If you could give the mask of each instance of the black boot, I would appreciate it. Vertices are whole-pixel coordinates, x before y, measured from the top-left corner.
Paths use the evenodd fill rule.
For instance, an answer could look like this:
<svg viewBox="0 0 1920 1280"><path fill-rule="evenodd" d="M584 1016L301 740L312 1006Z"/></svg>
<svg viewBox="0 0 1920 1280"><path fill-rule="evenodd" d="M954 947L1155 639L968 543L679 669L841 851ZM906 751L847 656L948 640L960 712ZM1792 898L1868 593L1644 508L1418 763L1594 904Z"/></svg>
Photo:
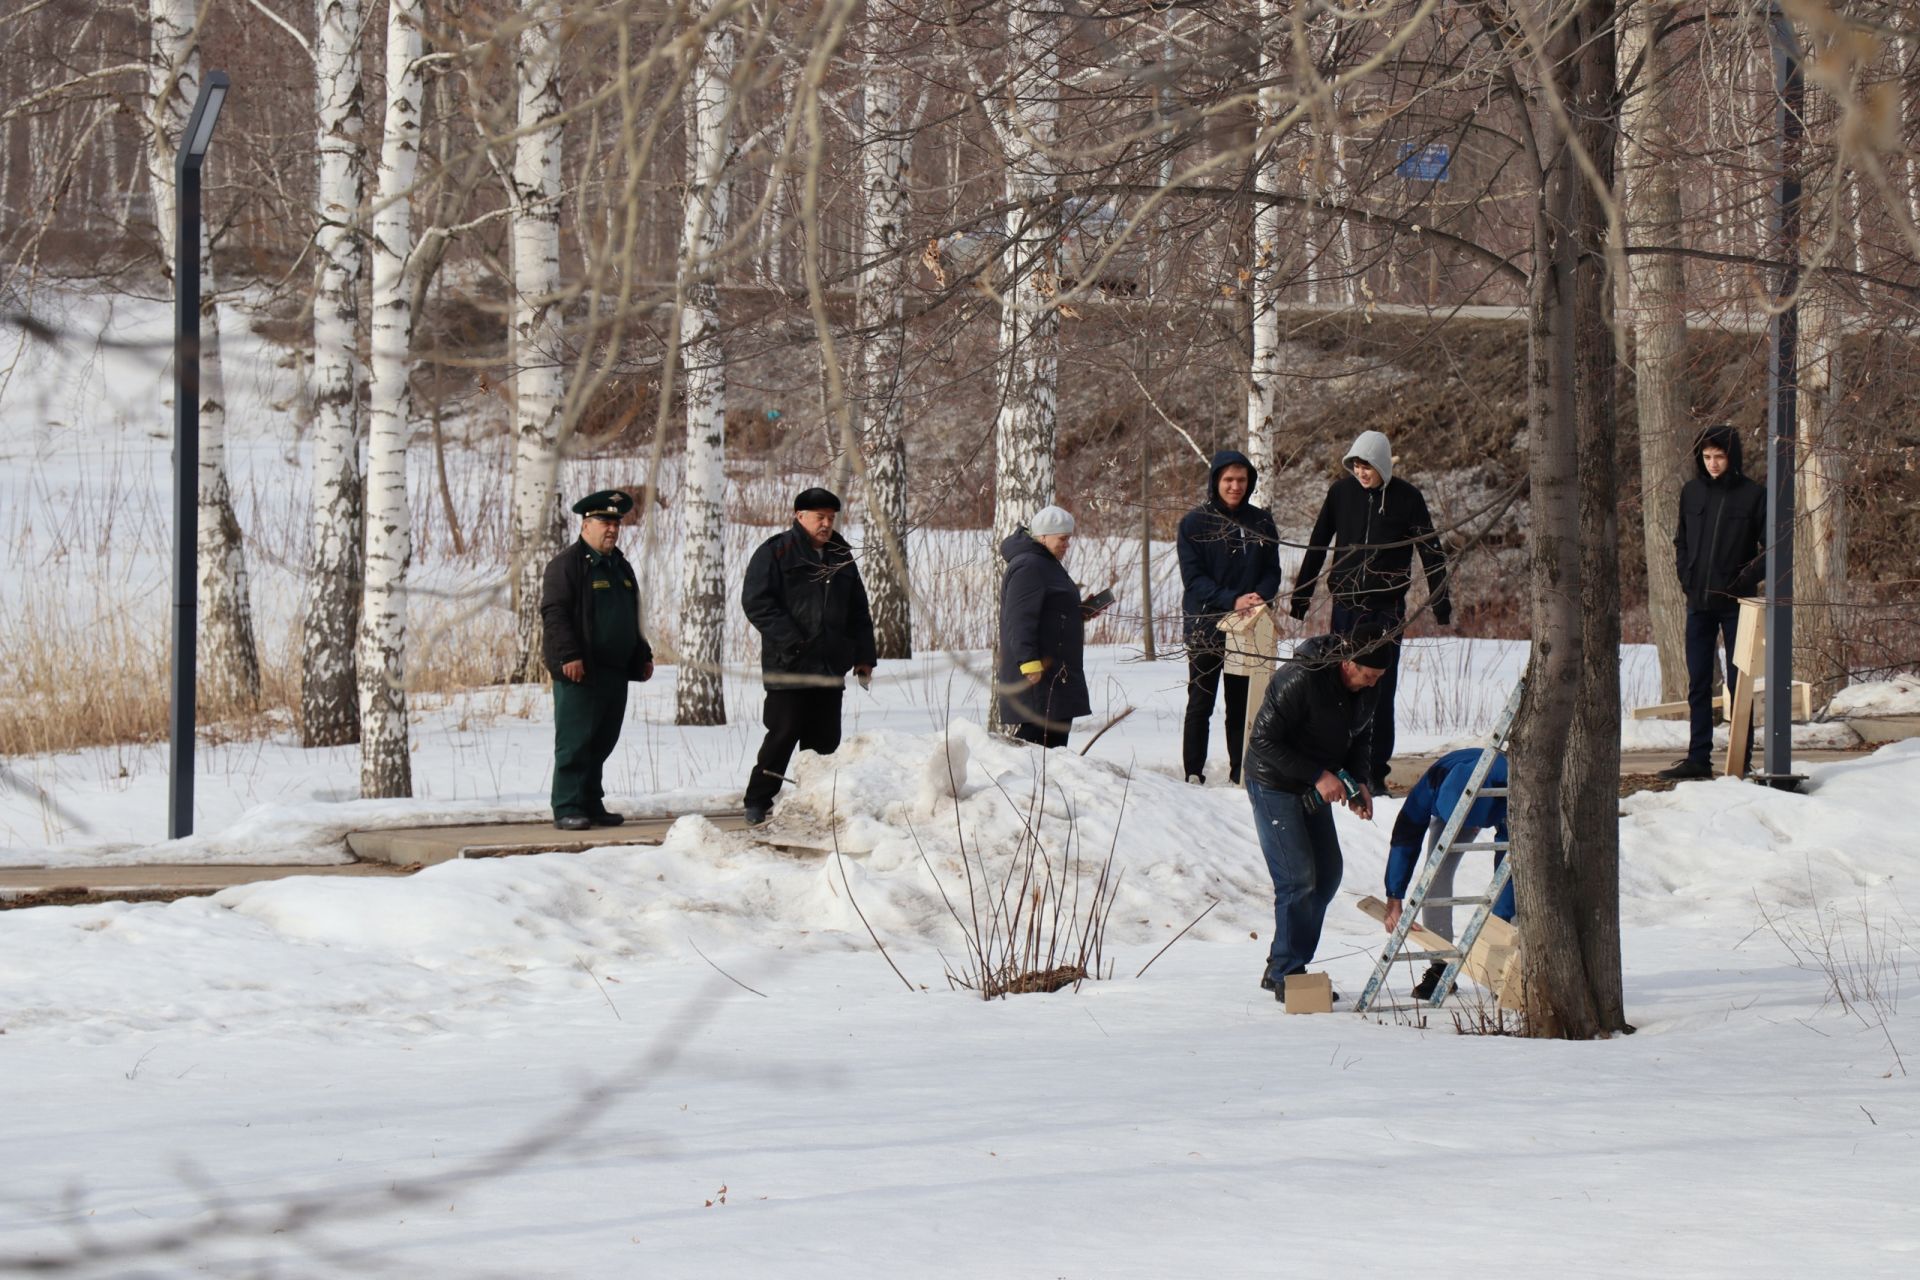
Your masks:
<svg viewBox="0 0 1920 1280"><path fill-rule="evenodd" d="M1446 963L1436 961L1431 962L1420 980L1412 990L1413 997L1418 1000L1430 1000L1438 987L1446 969Z"/></svg>

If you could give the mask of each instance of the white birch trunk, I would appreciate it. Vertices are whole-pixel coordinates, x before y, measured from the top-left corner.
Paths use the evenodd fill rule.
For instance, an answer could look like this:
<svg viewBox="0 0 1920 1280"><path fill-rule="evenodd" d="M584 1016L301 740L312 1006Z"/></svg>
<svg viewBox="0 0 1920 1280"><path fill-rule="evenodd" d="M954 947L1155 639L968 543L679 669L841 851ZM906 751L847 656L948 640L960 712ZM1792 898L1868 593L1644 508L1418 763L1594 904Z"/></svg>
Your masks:
<svg viewBox="0 0 1920 1280"><path fill-rule="evenodd" d="M365 576L358 658L361 726L361 797L411 797L408 702L405 684L407 629L406 580L411 558L407 457L412 411L410 388L412 326L410 265L413 246L409 201L417 167L422 102L420 0L389 0L386 51L386 101L370 247L373 259Z"/></svg>
<svg viewBox="0 0 1920 1280"><path fill-rule="evenodd" d="M1799 440L1795 503L1794 583L1795 633L1794 676L1811 682L1814 706L1824 705L1847 681L1847 551L1849 524L1846 507L1849 450L1843 415L1835 412L1834 366L1838 363L1844 328L1834 291L1816 282L1803 293L1800 314L1797 415Z"/></svg>
<svg viewBox="0 0 1920 1280"><path fill-rule="evenodd" d="M686 463L680 508L683 525L683 564L675 723L683 725L713 725L726 723L722 670L726 607L724 540L726 483L725 460L725 372L715 278L720 269L719 250L727 231L730 194L725 172L728 158L728 98L735 54L733 35L723 23L710 31L687 94L687 194L684 209L680 268L682 305L678 319L686 403Z"/></svg>
<svg viewBox="0 0 1920 1280"><path fill-rule="evenodd" d="M1255 202L1253 217L1250 298L1252 313L1252 350L1247 417L1247 454L1260 475L1273 482L1277 429L1277 397L1279 393L1281 324L1278 306L1281 269L1281 218L1278 204ZM1283 72L1285 59L1277 55L1272 43L1276 36L1277 0L1259 0L1256 28L1260 34L1260 76L1264 87L1260 90L1258 119L1264 131L1278 114L1278 85L1267 85ZM1256 195L1280 192L1281 160L1271 138L1259 139L1268 149L1254 176Z"/></svg>
<svg viewBox="0 0 1920 1280"><path fill-rule="evenodd" d="M512 332L516 426L513 502L513 591L518 643L517 679L538 680L542 675L539 600L544 565L560 550L566 527L558 481L565 386L561 328L559 200L564 141L558 78L559 54L549 0L525 0L516 67L519 133L512 176L514 203L511 219L512 263L515 294Z"/></svg>
<svg viewBox="0 0 1920 1280"><path fill-rule="evenodd" d="M318 179L316 202L319 273L314 302L311 559L303 622L302 723L304 746L337 745L355 740L358 733L358 692L353 660L360 602L362 501L360 396L365 374L357 353L360 284L366 267L358 220L364 213L363 83L359 38L363 22L359 0L317 0L315 55Z"/></svg>
<svg viewBox="0 0 1920 1280"><path fill-rule="evenodd" d="M865 72L865 135L861 157L864 202L861 235L862 271L857 305L859 402L861 407L862 449L867 471L869 538L863 573L869 593L879 657L904 659L912 654L910 575L907 554L907 468L900 380L904 343L904 297L910 263L903 251L909 206L907 184L911 145L901 115L902 98L897 61L882 44L879 22L871 21Z"/></svg>
<svg viewBox="0 0 1920 1280"><path fill-rule="evenodd" d="M203 220L200 251L201 325L197 554L198 682L203 704L209 711L252 710L260 694L260 674L242 537L233 508L224 455L226 431L216 284ZM152 0L149 66L149 108L145 151L162 262L170 276L174 260L176 147L199 89L196 0Z"/></svg>
<svg viewBox="0 0 1920 1280"><path fill-rule="evenodd" d="M1012 99L1003 136L1008 201L1006 259L1008 280L1002 298L1000 324L1001 398L996 425L996 484L993 534L996 545L1034 512L1054 502L1059 314L1055 306L1058 283L1057 215L1049 204L1057 186L1056 162L1051 153L1058 117L1058 30L1054 18L1017 11L1008 17Z"/></svg>

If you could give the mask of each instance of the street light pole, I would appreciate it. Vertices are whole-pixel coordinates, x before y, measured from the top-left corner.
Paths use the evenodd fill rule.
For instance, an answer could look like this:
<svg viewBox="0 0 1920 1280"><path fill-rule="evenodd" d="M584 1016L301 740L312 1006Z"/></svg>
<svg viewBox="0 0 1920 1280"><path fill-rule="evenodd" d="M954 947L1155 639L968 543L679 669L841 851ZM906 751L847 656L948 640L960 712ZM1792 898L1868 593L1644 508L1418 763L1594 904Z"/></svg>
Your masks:
<svg viewBox="0 0 1920 1280"><path fill-rule="evenodd" d="M215 70L206 77L178 144L175 166L175 433L173 495L175 540L172 586L172 628L168 838L179 839L192 834L196 705L197 569L201 292L201 168L230 83L227 73Z"/></svg>
<svg viewBox="0 0 1920 1280"><path fill-rule="evenodd" d="M1768 531L1765 556L1765 735L1762 780L1771 786L1792 790L1799 780L1792 772L1792 705L1794 516L1797 439L1797 304L1789 301L1771 317L1768 368ZM1777 2L1769 4L1769 29L1776 74L1779 165L1772 221L1776 248L1783 263L1778 298L1792 300L1800 285L1799 254L1804 87L1799 47L1791 24Z"/></svg>

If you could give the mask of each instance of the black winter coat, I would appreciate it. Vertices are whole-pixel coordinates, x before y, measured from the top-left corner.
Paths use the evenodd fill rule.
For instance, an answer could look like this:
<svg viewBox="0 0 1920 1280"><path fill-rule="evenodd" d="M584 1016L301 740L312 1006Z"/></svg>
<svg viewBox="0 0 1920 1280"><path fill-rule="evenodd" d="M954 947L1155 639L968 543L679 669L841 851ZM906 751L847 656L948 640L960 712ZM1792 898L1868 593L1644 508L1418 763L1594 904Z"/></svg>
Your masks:
<svg viewBox="0 0 1920 1280"><path fill-rule="evenodd" d="M1271 602L1281 587L1277 529L1270 512L1250 502L1259 475L1244 454L1228 450L1214 454L1208 480L1206 501L1183 516L1178 527L1176 549L1183 585L1184 635L1189 648L1221 648L1224 640L1216 625L1239 597L1251 591ZM1238 508L1228 508L1219 498L1218 483L1221 470L1235 464L1246 468L1250 477L1248 496Z"/></svg>
<svg viewBox="0 0 1920 1280"><path fill-rule="evenodd" d="M1335 655L1343 642L1340 637L1328 635L1303 641L1269 683L1250 735L1244 768L1248 779L1271 789L1300 794L1312 788L1322 772L1348 771L1359 782L1369 778L1372 724L1378 689L1348 690Z"/></svg>
<svg viewBox="0 0 1920 1280"><path fill-rule="evenodd" d="M1764 576L1764 546L1767 500L1764 488L1743 474L1741 442L1732 428L1715 427L1704 431L1694 450L1696 475L1683 486L1675 536L1676 570L1690 609L1724 611L1733 609L1739 597L1755 594ZM1708 476L1700 454L1707 445L1717 445L1729 454L1729 467L1718 479Z"/></svg>
<svg viewBox="0 0 1920 1280"><path fill-rule="evenodd" d="M743 611L762 637L762 670L767 687L818 687L820 676L841 679L855 666L871 667L876 664L876 643L868 598L849 544L836 532L823 549L816 549L806 531L796 521L785 531L769 538L753 553L746 568L741 595ZM795 676L815 679L782 679Z"/></svg>
<svg viewBox="0 0 1920 1280"><path fill-rule="evenodd" d="M577 541L550 561L543 572L540 610L542 625L542 654L545 666L554 678L563 679L563 668L568 661L588 661L593 639L593 593L587 586L590 550L582 539ZM630 681L645 680L645 667L653 661L652 651L642 632L626 673ZM632 567L617 547L606 554L610 570L624 574L628 582L636 581Z"/></svg>
<svg viewBox="0 0 1920 1280"><path fill-rule="evenodd" d="M1372 491L1350 475L1331 485L1310 536L1292 597L1292 616L1305 618L1329 548L1333 548L1333 563L1327 577L1333 601L1353 610L1401 615L1412 578L1412 555L1418 548L1428 585L1430 609L1436 622L1445 625L1451 620L1447 562L1424 498L1416 486L1396 477Z"/></svg>
<svg viewBox="0 0 1920 1280"><path fill-rule="evenodd" d="M1074 718L1091 714L1090 696L1084 669L1084 623L1081 592L1058 559L1021 528L1004 540L999 551L1007 563L1001 591L998 676L1001 722L1008 724L1037 724L1066 730ZM1042 663L1043 679L1029 687L1021 665L1036 661Z"/></svg>

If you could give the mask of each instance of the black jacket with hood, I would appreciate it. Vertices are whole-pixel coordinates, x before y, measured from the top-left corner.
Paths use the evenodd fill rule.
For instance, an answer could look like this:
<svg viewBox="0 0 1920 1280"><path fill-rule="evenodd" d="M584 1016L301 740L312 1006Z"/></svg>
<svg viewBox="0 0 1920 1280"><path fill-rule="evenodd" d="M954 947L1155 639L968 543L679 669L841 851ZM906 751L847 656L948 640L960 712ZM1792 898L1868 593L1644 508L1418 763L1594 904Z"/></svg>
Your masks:
<svg viewBox="0 0 1920 1280"><path fill-rule="evenodd" d="M577 540L549 562L543 572L541 606L543 662L555 680L564 678L563 668L569 661L588 661L593 640L594 592L587 586L592 556L584 540ZM646 680L646 667L654 658L643 631L627 666L628 681ZM616 546L603 557L608 573L621 575L630 590L636 580L632 567Z"/></svg>
<svg viewBox="0 0 1920 1280"><path fill-rule="evenodd" d="M1703 430L1693 450L1695 475L1682 489L1674 541L1677 573L1690 609L1724 611L1733 609L1739 597L1755 594L1764 576L1765 489L1743 473L1741 441L1732 426L1720 425ZM1701 454L1709 444L1725 450L1730 461L1727 470L1718 478L1709 477Z"/></svg>
<svg viewBox="0 0 1920 1280"><path fill-rule="evenodd" d="M1423 495L1415 486L1392 475L1392 455L1386 436L1376 431L1361 432L1344 461L1357 458L1372 465L1384 479L1380 488L1369 490L1350 474L1331 485L1311 533L1292 596L1292 616L1304 619L1329 549L1334 553L1327 584L1334 602L1354 610L1401 616L1412 579L1412 552L1419 551L1428 586L1430 610L1436 622L1446 626L1451 619L1447 561Z"/></svg>
<svg viewBox="0 0 1920 1280"><path fill-rule="evenodd" d="M1277 529L1270 512L1250 502L1259 476L1249 459L1239 451L1225 450L1215 453L1210 468L1205 502L1185 514L1178 527L1176 548L1184 591L1185 641L1189 648L1219 648L1224 642L1216 626L1240 596L1252 591L1271 602L1281 587ZM1237 508L1228 508L1219 495L1220 472L1233 464L1247 468L1249 478L1248 493Z"/></svg>
<svg viewBox="0 0 1920 1280"><path fill-rule="evenodd" d="M1357 781L1369 778L1371 770L1372 724L1378 689L1349 690L1342 678L1338 655L1346 641L1330 634L1301 642L1271 681L1253 722L1244 767L1249 780L1267 788L1298 794L1311 790L1321 773L1346 769Z"/></svg>
<svg viewBox="0 0 1920 1280"><path fill-rule="evenodd" d="M843 678L852 667L876 665L876 643L868 598L848 542L836 531L824 548L816 549L809 534L796 521L787 530L766 539L750 558L744 576L740 602L749 621L761 633L763 678L767 687L818 687L818 679L786 680L786 676Z"/></svg>
<svg viewBox="0 0 1920 1280"><path fill-rule="evenodd" d="M998 672L1000 718L1006 724L1037 724L1065 730L1074 718L1091 714L1090 695L1084 672L1084 624L1081 591L1062 564L1023 527L1004 540L999 551L1007 563L1001 591ZM1022 666L1035 662L1041 663L1042 680L1030 686Z"/></svg>

